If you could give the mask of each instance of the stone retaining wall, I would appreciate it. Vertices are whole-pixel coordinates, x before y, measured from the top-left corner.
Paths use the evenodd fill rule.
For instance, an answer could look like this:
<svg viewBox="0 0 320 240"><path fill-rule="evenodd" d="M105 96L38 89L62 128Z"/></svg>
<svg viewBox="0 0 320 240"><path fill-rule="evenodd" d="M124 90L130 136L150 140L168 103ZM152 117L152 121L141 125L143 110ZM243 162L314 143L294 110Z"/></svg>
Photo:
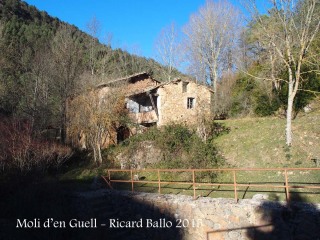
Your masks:
<svg viewBox="0 0 320 240"><path fill-rule="evenodd" d="M183 240L203 240L222 239L229 240L252 239L256 240L267 239L279 239L283 240L288 239L320 239L320 206L302 203L297 204L293 203L273 202L259 199L241 200L237 203L232 199L215 199L202 197L196 200L189 196L177 195L162 195L146 193L136 193L105 190L107 195L109 195L116 199L120 197L124 197L128 200L120 204L127 209L132 209L131 202L139 203L148 207L167 216L173 216L169 221L175 221L174 228L179 228ZM143 210L140 215L143 220L144 216ZM139 212L139 209L134 210Z"/></svg>

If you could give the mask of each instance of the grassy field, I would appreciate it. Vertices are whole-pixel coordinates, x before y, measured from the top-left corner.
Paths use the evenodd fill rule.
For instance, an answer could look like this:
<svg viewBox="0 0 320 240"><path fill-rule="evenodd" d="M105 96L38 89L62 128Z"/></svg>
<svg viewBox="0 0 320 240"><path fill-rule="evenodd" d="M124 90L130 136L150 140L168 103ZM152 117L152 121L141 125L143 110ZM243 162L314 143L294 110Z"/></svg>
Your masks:
<svg viewBox="0 0 320 240"><path fill-rule="evenodd" d="M315 167L316 165L312 159L320 159L320 111L315 112L298 116L293 122L293 146L289 149L285 144L285 119L273 117L265 118L252 118L225 120L220 122L231 129L229 133L216 139L216 142L220 151L230 166L237 167Z"/></svg>
<svg viewBox="0 0 320 240"><path fill-rule="evenodd" d="M216 139L216 143L219 150L226 160L226 165L230 167L241 168L273 168L290 167L294 168L313 167L318 167L314 159L320 159L320 111L318 108L315 112L300 114L293 122L293 146L289 148L285 145L285 119L275 117L261 118L250 118L225 120L219 122L230 128L230 132ZM237 179L242 182L247 183L253 182L270 183L284 183L284 174L278 171L270 171L268 172L245 172L237 174ZM302 185L320 182L320 171L288 171L288 177L289 183L296 185ZM316 202L320 202L320 190L295 189L291 189L292 192L298 192L309 201ZM269 198L283 200L285 199L284 189L273 189L267 188L264 190L269 191ZM255 192L256 188L250 187L247 191L241 189L243 198L250 198ZM219 177L223 181L227 176L220 173Z"/></svg>

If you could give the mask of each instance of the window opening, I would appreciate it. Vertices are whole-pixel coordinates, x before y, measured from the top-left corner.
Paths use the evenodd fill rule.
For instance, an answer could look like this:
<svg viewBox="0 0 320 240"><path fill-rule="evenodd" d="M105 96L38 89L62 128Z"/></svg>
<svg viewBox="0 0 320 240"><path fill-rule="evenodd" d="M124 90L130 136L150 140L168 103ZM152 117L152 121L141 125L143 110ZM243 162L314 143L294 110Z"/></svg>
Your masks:
<svg viewBox="0 0 320 240"><path fill-rule="evenodd" d="M195 99L193 98L187 98L187 109L193 109L194 107Z"/></svg>
<svg viewBox="0 0 320 240"><path fill-rule="evenodd" d="M182 82L182 93L186 93L187 91L188 82Z"/></svg>

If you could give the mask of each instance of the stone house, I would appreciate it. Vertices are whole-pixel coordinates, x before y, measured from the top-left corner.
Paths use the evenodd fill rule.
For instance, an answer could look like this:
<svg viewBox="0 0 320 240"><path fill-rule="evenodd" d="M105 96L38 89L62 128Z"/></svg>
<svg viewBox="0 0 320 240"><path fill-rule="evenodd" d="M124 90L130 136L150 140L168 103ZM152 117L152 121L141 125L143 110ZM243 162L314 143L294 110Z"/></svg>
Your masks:
<svg viewBox="0 0 320 240"><path fill-rule="evenodd" d="M176 79L166 82L161 82L154 79L146 72L142 72L123 78L101 84L96 87L101 97L105 94L114 89L121 89L125 97L125 107L128 111L130 122L127 126L118 126L117 131L113 133L112 137L109 137L103 145L116 144L122 141L132 135L143 131L152 126L160 127L172 123L183 123L187 125L196 125L201 119L210 115L213 97L213 90L208 87L191 80L180 79Z"/></svg>
<svg viewBox="0 0 320 240"><path fill-rule="evenodd" d="M195 82L190 80L174 79L174 80L143 88L138 89L137 91L126 94L127 102L127 107L129 110L131 118L134 123L147 127L152 126L160 127L172 123L183 123L189 125L196 124L199 117L208 116L211 112L212 90L206 86L198 84Z"/></svg>

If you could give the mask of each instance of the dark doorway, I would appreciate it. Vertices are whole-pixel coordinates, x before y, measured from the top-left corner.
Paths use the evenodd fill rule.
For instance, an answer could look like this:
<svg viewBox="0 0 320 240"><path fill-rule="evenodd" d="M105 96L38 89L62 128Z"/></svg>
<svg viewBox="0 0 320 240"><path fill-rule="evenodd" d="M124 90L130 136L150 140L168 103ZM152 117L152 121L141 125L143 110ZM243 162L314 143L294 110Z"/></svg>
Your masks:
<svg viewBox="0 0 320 240"><path fill-rule="evenodd" d="M123 141L128 138L129 138L130 134L130 132L128 128L124 126L120 126L117 130L117 144L121 143Z"/></svg>

